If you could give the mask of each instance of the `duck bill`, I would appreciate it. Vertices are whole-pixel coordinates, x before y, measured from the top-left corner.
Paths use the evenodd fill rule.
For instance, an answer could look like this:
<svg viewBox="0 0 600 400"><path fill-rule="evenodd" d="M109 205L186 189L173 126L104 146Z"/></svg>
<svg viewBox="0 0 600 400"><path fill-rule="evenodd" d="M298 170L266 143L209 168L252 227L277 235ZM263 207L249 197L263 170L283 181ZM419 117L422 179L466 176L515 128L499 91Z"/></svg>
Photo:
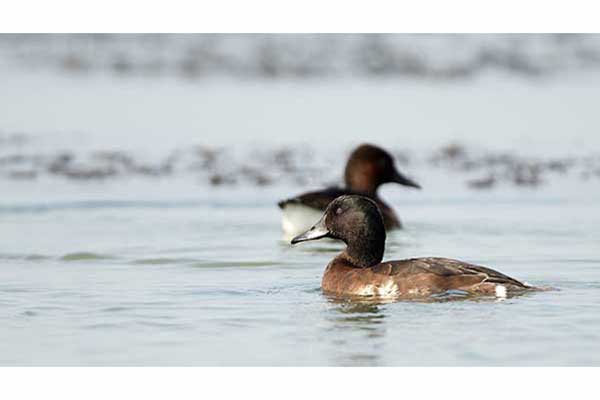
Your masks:
<svg viewBox="0 0 600 400"><path fill-rule="evenodd" d="M394 174L391 180L393 182L406 186L412 187L417 189L421 189L421 187L419 184L397 171L394 171Z"/></svg>
<svg viewBox="0 0 600 400"><path fill-rule="evenodd" d="M317 240L329 236L330 232L325 225L325 215L315 224L315 225L305 232L295 237L291 240L291 244L295 244L306 241Z"/></svg>

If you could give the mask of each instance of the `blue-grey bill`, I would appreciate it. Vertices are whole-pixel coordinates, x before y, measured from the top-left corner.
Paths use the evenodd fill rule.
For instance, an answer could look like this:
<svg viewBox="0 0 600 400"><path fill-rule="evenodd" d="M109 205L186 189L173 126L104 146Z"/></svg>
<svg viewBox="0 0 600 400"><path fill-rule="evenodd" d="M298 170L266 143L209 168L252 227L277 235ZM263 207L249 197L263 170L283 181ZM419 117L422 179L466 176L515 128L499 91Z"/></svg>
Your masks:
<svg viewBox="0 0 600 400"><path fill-rule="evenodd" d="M318 222L305 232L295 237L291 240L291 244L294 244L306 241L315 240L323 238L329 235L329 231L325 225L325 216L323 216Z"/></svg>

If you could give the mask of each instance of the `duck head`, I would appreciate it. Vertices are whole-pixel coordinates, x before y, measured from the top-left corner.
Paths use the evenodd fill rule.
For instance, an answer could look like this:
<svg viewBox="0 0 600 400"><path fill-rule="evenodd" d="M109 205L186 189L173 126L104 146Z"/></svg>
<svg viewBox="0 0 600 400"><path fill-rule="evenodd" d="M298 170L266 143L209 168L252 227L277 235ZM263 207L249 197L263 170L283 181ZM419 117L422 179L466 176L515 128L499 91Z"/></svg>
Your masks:
<svg viewBox="0 0 600 400"><path fill-rule="evenodd" d="M366 197L358 195L345 195L337 198L329 204L320 220L307 231L293 238L291 244L320 239L325 237L342 240L347 246L344 254L353 266L360 268L370 267L381 262L384 253L386 234L383 219L378 207L375 202Z"/></svg>
<svg viewBox="0 0 600 400"><path fill-rule="evenodd" d="M345 170L345 182L347 187L354 191L374 195L380 185L392 182L415 188L420 189L420 185L402 174L396 168L392 156L384 150L376 146L369 144L362 144L352 152L347 162Z"/></svg>

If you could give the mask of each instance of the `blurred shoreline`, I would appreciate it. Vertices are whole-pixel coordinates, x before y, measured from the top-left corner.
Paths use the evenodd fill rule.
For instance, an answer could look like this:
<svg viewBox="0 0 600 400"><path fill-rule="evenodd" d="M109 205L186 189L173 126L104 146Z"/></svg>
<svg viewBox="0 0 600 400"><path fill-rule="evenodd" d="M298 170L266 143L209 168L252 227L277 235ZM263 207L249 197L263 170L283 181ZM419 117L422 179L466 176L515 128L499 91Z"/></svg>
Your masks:
<svg viewBox="0 0 600 400"><path fill-rule="evenodd" d="M344 77L383 78L396 77L431 80L456 80L472 78L490 71L499 71L527 78L540 78L568 72L600 69L600 35L589 34L282 34L33 34L2 34L0 38L0 67L41 71L46 70L76 75L103 74L155 78L161 76L173 76L194 80L216 77L283 79L304 79Z"/></svg>
<svg viewBox="0 0 600 400"><path fill-rule="evenodd" d="M350 147L342 149L332 155L330 151L309 145L259 146L248 147L195 145L163 151L154 157L116 149L40 151L29 145L33 140L23 134L0 134L0 180L31 181L54 179L78 182L95 182L136 177L155 179L192 178L196 184L215 187L298 185L299 187L333 185L341 184L341 174L345 160L344 156L350 152ZM463 183L463 187L473 190L486 190L505 187L536 189L545 186L556 180L569 180L583 183L600 182L600 152L584 151L580 154L560 157L550 156L529 155L525 152L501 151L479 147L472 147L459 143L451 143L438 146L425 153L395 146L388 146L401 170L411 171L416 176L434 173L439 175L452 174Z"/></svg>
<svg viewBox="0 0 600 400"><path fill-rule="evenodd" d="M367 140L394 151L402 166L415 174L458 175L461 186L477 191L501 187L538 188L562 179L585 183L600 180L600 121L596 107L600 100L600 35L491 35L278 35L4 35L0 35L0 79L4 80L0 122L0 181L38 182L54 178L74 182L93 182L135 177L160 178L191 177L201 184L216 187L254 186L265 187L284 183L310 187L339 183L345 155L356 145Z"/></svg>

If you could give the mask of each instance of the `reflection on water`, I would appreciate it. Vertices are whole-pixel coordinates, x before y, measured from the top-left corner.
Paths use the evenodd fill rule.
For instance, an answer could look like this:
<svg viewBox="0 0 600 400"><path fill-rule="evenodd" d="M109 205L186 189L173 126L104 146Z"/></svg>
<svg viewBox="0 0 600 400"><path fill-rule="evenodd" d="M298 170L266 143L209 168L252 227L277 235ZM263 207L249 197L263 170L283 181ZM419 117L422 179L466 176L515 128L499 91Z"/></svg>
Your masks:
<svg viewBox="0 0 600 400"><path fill-rule="evenodd" d="M332 335L331 344L337 348L336 356L333 362L337 365L362 366L374 366L379 365L381 350L386 332L385 320L386 316L384 311L378 303L366 301L343 299L331 296L326 296L330 304L335 305L332 309L333 313L330 318ZM336 333L340 334L339 338Z"/></svg>
<svg viewBox="0 0 600 400"><path fill-rule="evenodd" d="M384 360L386 343L391 339L387 337L390 318L394 319L387 307L392 307L396 310L412 305L445 304L477 304L493 306L495 304L514 301L516 299L534 295L541 292L525 292L513 294L503 298L473 295L462 291L453 290L444 293L418 299L398 299L356 296L340 296L329 294L322 294L331 306L331 312L327 318L329 324L327 330L331 345L336 348L332 361L333 365L352 366L374 366L386 364ZM467 359L483 362L486 358L476 357L468 348L463 356ZM403 351L411 351L410 343L402 343ZM395 365L404 365L405 360L395 358ZM409 314L407 318L419 318L418 314ZM393 321L396 330L400 321ZM410 325L414 321L405 321Z"/></svg>
<svg viewBox="0 0 600 400"><path fill-rule="evenodd" d="M374 330L374 325L380 324L385 315L381 313L380 307L378 305L366 302L354 301L350 300L346 301L334 300L330 300L330 301L339 305L334 309L341 314L336 320L337 321L362 330Z"/></svg>

